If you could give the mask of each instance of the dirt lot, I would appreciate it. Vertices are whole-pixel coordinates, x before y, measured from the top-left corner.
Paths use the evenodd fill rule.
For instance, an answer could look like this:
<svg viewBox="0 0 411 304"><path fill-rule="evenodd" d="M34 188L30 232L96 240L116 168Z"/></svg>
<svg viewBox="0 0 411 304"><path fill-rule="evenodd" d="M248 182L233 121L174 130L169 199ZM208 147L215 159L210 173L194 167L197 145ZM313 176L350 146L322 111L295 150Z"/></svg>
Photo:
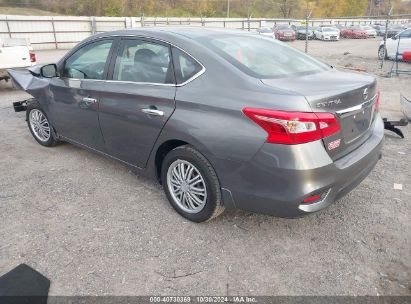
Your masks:
<svg viewBox="0 0 411 304"><path fill-rule="evenodd" d="M406 139L402 140L387 132L383 158L368 178L353 192L324 211L301 219L290 220L232 210L210 223L194 224L185 220L172 210L158 184L133 174L120 164L67 144L63 144L51 149L39 146L30 135L25 123L23 113L14 113L10 102L25 99L25 93L12 90L11 85L0 85L0 275L22 263L27 263L52 280L50 295L157 295L161 294L188 295L411 295L411 167L411 127L404 128ZM334 65L364 68L377 75L383 75L376 60L378 43L377 39L364 41L310 42L310 53ZM398 78L378 78L382 94L381 106L384 117L401 118L399 102L400 91L411 97L411 77L402 76ZM40 62L53 62L66 51L44 51L37 54ZM300 49L304 49L304 41L290 44ZM403 185L403 190L394 190L394 183Z"/></svg>

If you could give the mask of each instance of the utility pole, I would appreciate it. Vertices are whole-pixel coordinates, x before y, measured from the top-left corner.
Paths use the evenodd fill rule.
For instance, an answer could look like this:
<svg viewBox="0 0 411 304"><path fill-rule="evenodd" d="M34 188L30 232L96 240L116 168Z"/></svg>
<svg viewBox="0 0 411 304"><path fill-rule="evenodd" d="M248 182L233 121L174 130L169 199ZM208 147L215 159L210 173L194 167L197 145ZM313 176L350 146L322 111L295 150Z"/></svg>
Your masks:
<svg viewBox="0 0 411 304"><path fill-rule="evenodd" d="M227 0L227 18L229 18L230 12L230 0Z"/></svg>
<svg viewBox="0 0 411 304"><path fill-rule="evenodd" d="M310 18L313 10L309 11L309 4L307 0L306 17L306 21L305 19L306 24L306 28L305 35L306 33L305 49L305 53L308 53L308 36L309 20Z"/></svg>
<svg viewBox="0 0 411 304"><path fill-rule="evenodd" d="M385 58L387 55L386 47L386 43L388 36L388 29L390 17L392 13L393 7L391 0L389 0L388 7L387 17L386 21L386 25L384 39L384 55L381 62L381 66L380 68L382 69L384 64Z"/></svg>

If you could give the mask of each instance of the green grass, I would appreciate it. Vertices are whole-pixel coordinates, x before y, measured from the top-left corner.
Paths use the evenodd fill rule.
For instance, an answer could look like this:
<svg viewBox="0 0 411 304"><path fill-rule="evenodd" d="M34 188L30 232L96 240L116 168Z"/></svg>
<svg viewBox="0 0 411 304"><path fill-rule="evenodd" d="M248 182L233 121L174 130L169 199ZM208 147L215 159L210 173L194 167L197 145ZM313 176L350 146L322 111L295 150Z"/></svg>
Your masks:
<svg viewBox="0 0 411 304"><path fill-rule="evenodd" d="M0 5L0 15L18 15L37 16L46 16L59 15L55 13L48 11L32 8L11 7L1 7Z"/></svg>

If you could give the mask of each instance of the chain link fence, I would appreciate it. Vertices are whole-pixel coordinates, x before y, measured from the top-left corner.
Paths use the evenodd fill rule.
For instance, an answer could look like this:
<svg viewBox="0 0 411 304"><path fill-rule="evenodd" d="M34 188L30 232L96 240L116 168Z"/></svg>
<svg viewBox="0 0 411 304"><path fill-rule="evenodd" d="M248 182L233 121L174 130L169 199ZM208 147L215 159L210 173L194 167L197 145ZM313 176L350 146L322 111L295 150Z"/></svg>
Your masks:
<svg viewBox="0 0 411 304"><path fill-rule="evenodd" d="M382 25L384 30L384 42L379 46L378 57L380 61L381 69L385 69L389 68L388 77L403 75L411 75L411 22L400 24L393 22L390 14L391 12L391 8L387 14L387 18L385 24ZM411 14L406 16L411 18Z"/></svg>
<svg viewBox="0 0 411 304"><path fill-rule="evenodd" d="M146 17L142 16L138 17L86 17L50 16L0 16L0 38L28 38L35 49L69 48L83 39L93 34L108 31L130 28L134 28L152 26L181 26L206 27L213 27L251 31L255 31L262 27L267 27L272 29L280 25L287 25L295 27L307 24L308 30L326 25L341 27L355 25L367 25L385 23L384 18L380 17L376 18L372 17L343 18L327 19L309 19L305 20L295 19L270 19L240 18L196 18ZM411 23L411 16L406 17L400 16L392 16L389 23L396 24Z"/></svg>
<svg viewBox="0 0 411 304"><path fill-rule="evenodd" d="M310 53L310 48L323 48L324 52L330 49L324 40L352 40L352 43L337 43L355 48L361 45L369 45L356 40L376 36L379 41L375 50L369 50L369 60L373 60L380 72L392 76L407 74L411 74L410 54L411 50L411 14L392 16L388 11L386 16L324 19L313 19L308 11L305 19L271 19L241 18L183 18L161 17L79 17L57 16L0 16L0 38L28 38L34 49L69 49L82 40L94 34L109 31L130 28L167 26L190 26L195 27L235 29L254 32L261 28L267 28L274 31L277 39L286 40L290 39L279 34L278 29L285 26L290 28L294 33L291 40L306 40L301 50ZM349 69L352 64L341 59L336 63ZM330 34L330 28L336 30L338 34ZM351 53L350 47L346 53Z"/></svg>

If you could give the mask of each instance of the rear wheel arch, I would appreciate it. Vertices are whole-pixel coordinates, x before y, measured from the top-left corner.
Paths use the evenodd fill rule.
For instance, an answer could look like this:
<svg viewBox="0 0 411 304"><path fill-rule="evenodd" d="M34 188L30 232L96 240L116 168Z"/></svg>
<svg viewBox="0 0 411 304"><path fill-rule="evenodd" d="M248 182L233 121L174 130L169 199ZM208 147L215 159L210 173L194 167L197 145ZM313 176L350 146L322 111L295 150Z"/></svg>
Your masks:
<svg viewBox="0 0 411 304"><path fill-rule="evenodd" d="M217 174L212 165L203 154L190 144L175 147L164 156L161 166L161 177L163 188L170 203L179 214L191 221L198 222L208 221L216 217L224 211L223 196L220 183ZM174 171L181 165L183 166L180 172L175 174ZM190 179L191 174L198 176ZM197 199L192 200L194 195ZM194 209L200 207L199 211ZM190 204L186 202L193 201ZM190 183L194 180L193 184Z"/></svg>
<svg viewBox="0 0 411 304"><path fill-rule="evenodd" d="M171 139L173 140L168 140L162 143L158 148L155 155L155 161L154 159L155 165L155 171L157 180L161 183L161 170L163 161L166 155L171 151L179 146L188 145L189 143L185 141L176 139Z"/></svg>

